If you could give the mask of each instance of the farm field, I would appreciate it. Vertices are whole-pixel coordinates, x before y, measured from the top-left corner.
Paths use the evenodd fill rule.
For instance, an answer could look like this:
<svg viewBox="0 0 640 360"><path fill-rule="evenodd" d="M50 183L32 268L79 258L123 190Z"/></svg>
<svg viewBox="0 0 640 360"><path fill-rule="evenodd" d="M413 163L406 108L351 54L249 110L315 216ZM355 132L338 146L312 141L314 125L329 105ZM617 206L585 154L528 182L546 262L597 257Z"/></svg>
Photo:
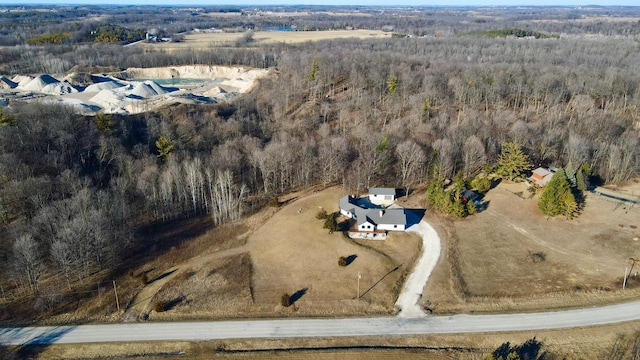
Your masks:
<svg viewBox="0 0 640 360"><path fill-rule="evenodd" d="M621 205L594 194L588 194L584 210L577 219L545 218L537 208L537 198L524 200L513 193L526 190L514 184L499 186L488 193L485 199L490 202L487 210L462 221L443 220L437 230L445 233L447 245L443 255L451 264L438 267L425 292L429 295L429 305L435 312L474 312L529 311L554 308L589 306L614 301L637 299L639 294L635 269L628 283L628 288L622 292L622 280L628 258L637 257L640 252L640 243L632 239L640 234L640 208ZM638 185L632 182L627 189Z"/></svg>
<svg viewBox="0 0 640 360"><path fill-rule="evenodd" d="M285 43L290 44L311 41L317 41L335 39L353 38L362 39L390 38L393 34L377 30L333 30L331 31L257 31L253 33L253 43L259 44ZM176 43L140 43L136 46L141 46L147 49L152 49L168 51L187 50L185 49L196 48L201 49L206 48L232 45L237 41L242 39L245 34L241 32L235 33L193 32L188 34L184 35L184 41Z"/></svg>

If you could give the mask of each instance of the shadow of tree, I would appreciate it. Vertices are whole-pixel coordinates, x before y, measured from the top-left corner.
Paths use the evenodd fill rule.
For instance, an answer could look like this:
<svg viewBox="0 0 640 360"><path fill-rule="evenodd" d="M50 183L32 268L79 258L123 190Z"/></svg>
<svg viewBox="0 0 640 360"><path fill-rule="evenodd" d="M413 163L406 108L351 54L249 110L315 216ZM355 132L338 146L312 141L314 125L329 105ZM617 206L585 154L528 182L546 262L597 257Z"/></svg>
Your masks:
<svg viewBox="0 0 640 360"><path fill-rule="evenodd" d="M492 354L494 358L502 358L506 359L510 357L508 356L513 353L517 354L519 359L541 360L546 358L547 353L541 351L543 343L534 337L526 341L520 345L513 345L509 342L504 343L494 350Z"/></svg>
<svg viewBox="0 0 640 360"><path fill-rule="evenodd" d="M357 257L357 255L355 254L351 254L353 255L350 255L345 258L346 266L350 265Z"/></svg>
<svg viewBox="0 0 640 360"><path fill-rule="evenodd" d="M290 300L291 304L293 304L298 300L304 295L305 295L308 290L308 288L304 288L297 291L293 294L291 295Z"/></svg>
<svg viewBox="0 0 640 360"><path fill-rule="evenodd" d="M160 275L159 275L152 279L147 282L149 284L153 283L162 279L174 273L178 269L174 269L174 270L166 272Z"/></svg>
<svg viewBox="0 0 640 360"><path fill-rule="evenodd" d="M164 303L164 311L168 311L172 309L179 304L183 302L186 298L182 295L181 295L169 301Z"/></svg>
<svg viewBox="0 0 640 360"><path fill-rule="evenodd" d="M3 359L23 359L38 358L41 353L50 345L67 333L73 330L76 326L55 326L57 327L35 328L6 328L0 330L0 343L2 343L0 350L0 354Z"/></svg>

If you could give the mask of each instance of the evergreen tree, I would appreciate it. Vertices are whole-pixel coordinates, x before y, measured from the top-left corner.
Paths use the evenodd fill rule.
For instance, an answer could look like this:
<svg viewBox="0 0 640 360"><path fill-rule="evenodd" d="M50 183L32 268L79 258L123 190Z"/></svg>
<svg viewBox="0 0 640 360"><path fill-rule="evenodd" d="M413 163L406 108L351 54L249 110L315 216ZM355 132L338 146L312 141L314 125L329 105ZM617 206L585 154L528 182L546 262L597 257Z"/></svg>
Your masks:
<svg viewBox="0 0 640 360"><path fill-rule="evenodd" d="M553 176L540 198L538 206L542 213L548 216L564 215L568 218L573 218L577 213L577 203L574 195L571 190L569 182L563 169L559 169Z"/></svg>
<svg viewBox="0 0 640 360"><path fill-rule="evenodd" d="M576 174L576 187L579 191L583 192L587 190L587 186L585 176L583 170L580 168Z"/></svg>
<svg viewBox="0 0 640 360"><path fill-rule="evenodd" d="M113 125L114 127L112 116L101 112L94 117L94 121L98 130L99 130L104 133L109 134L113 132Z"/></svg>
<svg viewBox="0 0 640 360"><path fill-rule="evenodd" d="M398 88L398 77L394 75L391 75L387 80L387 89L388 93L392 94L392 95L396 93Z"/></svg>
<svg viewBox="0 0 640 360"><path fill-rule="evenodd" d="M576 173L571 164L570 162L565 168L565 173L567 178L570 183L571 187L576 187Z"/></svg>
<svg viewBox="0 0 640 360"><path fill-rule="evenodd" d="M432 109L431 98L427 97L424 102L423 105L422 119L424 123L425 122L431 118L432 113Z"/></svg>
<svg viewBox="0 0 640 360"><path fill-rule="evenodd" d="M316 80L319 67L319 65L317 61L315 59L312 63L312 68L310 72L307 77L308 82L312 82Z"/></svg>
<svg viewBox="0 0 640 360"><path fill-rule="evenodd" d="M158 155L157 156L163 161L165 161L167 157L174 149L175 148L171 141L171 140L164 135L159 137L155 144L158 151Z"/></svg>
<svg viewBox="0 0 640 360"><path fill-rule="evenodd" d="M503 144L502 149L497 161L495 174L502 178L506 178L512 181L521 177L525 171L530 170L532 166L530 159L521 149L519 144L515 142L507 142Z"/></svg>
<svg viewBox="0 0 640 360"><path fill-rule="evenodd" d="M488 177L484 176L476 176L471 182L471 187L479 192L484 193L488 192L491 188L491 181Z"/></svg>
<svg viewBox="0 0 640 360"><path fill-rule="evenodd" d="M15 117L14 117L10 114L8 114L4 113L2 107L0 107L0 126L14 126L16 122Z"/></svg>

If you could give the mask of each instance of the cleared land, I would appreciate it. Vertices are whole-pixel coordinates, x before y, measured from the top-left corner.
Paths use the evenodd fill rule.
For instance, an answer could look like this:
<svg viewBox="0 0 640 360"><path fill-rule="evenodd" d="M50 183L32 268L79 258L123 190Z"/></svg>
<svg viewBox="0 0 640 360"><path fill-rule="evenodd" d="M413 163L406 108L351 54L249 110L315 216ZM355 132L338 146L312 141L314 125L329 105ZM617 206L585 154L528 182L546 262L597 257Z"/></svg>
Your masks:
<svg viewBox="0 0 640 360"><path fill-rule="evenodd" d="M390 38L393 34L377 30L332 30L330 31L256 31L253 35L253 43L258 44L287 43L297 43L309 41L314 41L349 38L367 39L384 38ZM205 32L185 34L183 42L173 43L141 43L136 45L151 49L164 50L186 50L190 48L204 49L208 48L233 45L237 41L241 41L245 33Z"/></svg>
<svg viewBox="0 0 640 360"><path fill-rule="evenodd" d="M537 210L537 199L523 200L515 194L524 190L517 185L500 185L485 196L489 204L488 210L461 221L441 220L436 229L444 233L447 243L443 248L443 258L450 262L437 268L425 291L428 296L427 305L435 311L445 313L458 312L528 311L555 308L587 306L615 301L637 299L640 293L637 287L638 279L634 269L627 291L621 290L625 265L630 266L628 259L640 255L640 243L632 239L640 234L640 208L623 205L589 193L583 213L575 220L560 218L548 219Z"/></svg>
<svg viewBox="0 0 640 360"><path fill-rule="evenodd" d="M152 319L169 319L258 316L381 314L395 312L394 303L403 283L404 277L419 254L420 239L416 234L392 233L385 242L354 241L339 233L330 234L322 226L322 221L314 217L321 207L329 212L337 211L337 200L342 194L339 188L335 187L311 195L291 198L262 225L255 228L246 239L246 245L217 253L204 254L171 267L165 267L154 270L154 275L161 276L165 285L158 289L147 286L152 291L138 298L149 301L141 308L140 315L149 312ZM295 301L291 307L280 306L281 296L286 293L292 295ZM338 265L339 256L353 256L353 262L344 268ZM167 311L161 312L152 311L158 301L167 305ZM361 299L357 299L357 273L362 275L360 282Z"/></svg>

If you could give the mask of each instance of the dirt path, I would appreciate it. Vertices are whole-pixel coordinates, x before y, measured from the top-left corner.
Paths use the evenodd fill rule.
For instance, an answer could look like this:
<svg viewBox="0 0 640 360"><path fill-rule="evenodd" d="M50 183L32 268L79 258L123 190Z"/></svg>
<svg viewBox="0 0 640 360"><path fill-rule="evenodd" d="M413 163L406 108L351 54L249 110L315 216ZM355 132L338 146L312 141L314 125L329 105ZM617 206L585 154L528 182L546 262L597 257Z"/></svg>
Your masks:
<svg viewBox="0 0 640 360"><path fill-rule="evenodd" d="M217 259L238 255L249 251L249 247L246 243L245 245L202 256L197 256L177 266L172 267L168 269L160 275L155 278L150 280L146 286L138 292L128 305L122 317L123 322L128 322L135 321L141 317L145 317L151 309L150 308L152 299L164 286L168 281L181 274L185 269L189 269Z"/></svg>

